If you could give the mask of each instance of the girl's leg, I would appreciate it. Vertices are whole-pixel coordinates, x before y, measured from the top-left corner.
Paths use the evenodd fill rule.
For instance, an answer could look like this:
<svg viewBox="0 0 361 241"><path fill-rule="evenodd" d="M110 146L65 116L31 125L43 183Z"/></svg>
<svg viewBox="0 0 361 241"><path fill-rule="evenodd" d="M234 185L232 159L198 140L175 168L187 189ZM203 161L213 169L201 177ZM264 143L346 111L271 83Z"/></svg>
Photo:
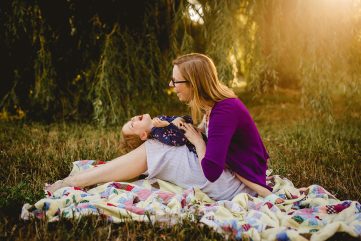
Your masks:
<svg viewBox="0 0 361 241"><path fill-rule="evenodd" d="M84 187L100 183L103 183L111 181L124 181L129 180L138 176L145 172L147 169L147 162L145 144L143 144L131 152L124 155L114 159L105 164L92 169L77 173L73 176L70 176L61 181L55 183L46 188L47 190L52 192L62 187L69 186L75 186Z"/></svg>

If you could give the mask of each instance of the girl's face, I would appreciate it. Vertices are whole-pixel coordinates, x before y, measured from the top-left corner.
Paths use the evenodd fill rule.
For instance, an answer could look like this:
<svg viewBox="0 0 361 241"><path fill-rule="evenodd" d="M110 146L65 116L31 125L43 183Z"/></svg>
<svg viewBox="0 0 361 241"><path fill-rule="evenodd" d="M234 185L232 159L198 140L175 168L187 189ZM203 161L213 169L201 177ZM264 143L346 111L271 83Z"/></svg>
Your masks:
<svg viewBox="0 0 361 241"><path fill-rule="evenodd" d="M131 120L124 124L122 128L122 131L124 135L138 135L142 140L146 139L148 134L153 126L152 124L152 120L149 114L142 114L144 115L140 115L132 117Z"/></svg>
<svg viewBox="0 0 361 241"><path fill-rule="evenodd" d="M170 81L169 86L174 88L175 93L176 91L177 96L181 102L188 102L191 100L192 92L192 88L189 82L177 83L176 83L173 85L172 81ZM179 70L178 66L176 65L174 65L173 70L173 79L175 82L180 81L184 81L184 79Z"/></svg>

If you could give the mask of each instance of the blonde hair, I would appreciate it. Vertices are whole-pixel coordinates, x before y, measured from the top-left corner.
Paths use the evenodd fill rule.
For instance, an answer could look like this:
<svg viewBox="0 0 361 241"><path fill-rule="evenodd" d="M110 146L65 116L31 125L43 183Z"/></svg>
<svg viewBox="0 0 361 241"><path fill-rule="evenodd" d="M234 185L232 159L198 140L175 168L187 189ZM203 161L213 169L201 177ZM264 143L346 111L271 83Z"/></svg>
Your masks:
<svg viewBox="0 0 361 241"><path fill-rule="evenodd" d="M200 116L205 109L214 105L215 103L228 98L233 98L237 97L232 90L223 84L219 81L217 71L212 59L207 56L203 54L195 53L190 53L177 58L173 61L173 65L177 65L182 76L186 80L190 81L191 86L193 89L193 91L190 102L188 104L190 107L193 120L196 124L200 118Z"/></svg>
<svg viewBox="0 0 361 241"><path fill-rule="evenodd" d="M120 154L124 154L128 153L133 150L140 146L141 144L145 142L145 140L141 140L139 136L137 135L125 135L122 130L121 135L121 140L118 147L118 153Z"/></svg>

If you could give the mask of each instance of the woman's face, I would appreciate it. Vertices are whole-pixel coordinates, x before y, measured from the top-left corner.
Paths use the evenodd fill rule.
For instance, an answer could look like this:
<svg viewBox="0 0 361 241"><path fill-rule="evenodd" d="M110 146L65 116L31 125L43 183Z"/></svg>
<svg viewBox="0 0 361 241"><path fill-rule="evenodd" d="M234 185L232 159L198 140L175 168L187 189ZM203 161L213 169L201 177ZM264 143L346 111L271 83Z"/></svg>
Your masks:
<svg viewBox="0 0 361 241"><path fill-rule="evenodd" d="M174 88L175 93L176 91L177 96L181 102L188 102L191 100L192 92L192 88L190 84L191 83L175 83L173 87L173 85L172 81L170 81L169 86ZM173 73L172 75L173 79L175 82L180 81L184 81L184 79L179 70L178 66L176 65L174 65L173 69Z"/></svg>

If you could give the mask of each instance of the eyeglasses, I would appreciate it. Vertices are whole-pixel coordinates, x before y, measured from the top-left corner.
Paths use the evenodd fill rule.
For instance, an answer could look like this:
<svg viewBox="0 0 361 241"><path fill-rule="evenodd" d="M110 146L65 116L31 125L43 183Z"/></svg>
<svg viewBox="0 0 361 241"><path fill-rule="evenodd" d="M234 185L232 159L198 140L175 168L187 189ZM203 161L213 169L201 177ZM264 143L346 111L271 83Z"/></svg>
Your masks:
<svg viewBox="0 0 361 241"><path fill-rule="evenodd" d="M171 81L172 85L174 88L175 84L180 83L185 83L190 81L184 80L182 80L176 81L172 76Z"/></svg>

